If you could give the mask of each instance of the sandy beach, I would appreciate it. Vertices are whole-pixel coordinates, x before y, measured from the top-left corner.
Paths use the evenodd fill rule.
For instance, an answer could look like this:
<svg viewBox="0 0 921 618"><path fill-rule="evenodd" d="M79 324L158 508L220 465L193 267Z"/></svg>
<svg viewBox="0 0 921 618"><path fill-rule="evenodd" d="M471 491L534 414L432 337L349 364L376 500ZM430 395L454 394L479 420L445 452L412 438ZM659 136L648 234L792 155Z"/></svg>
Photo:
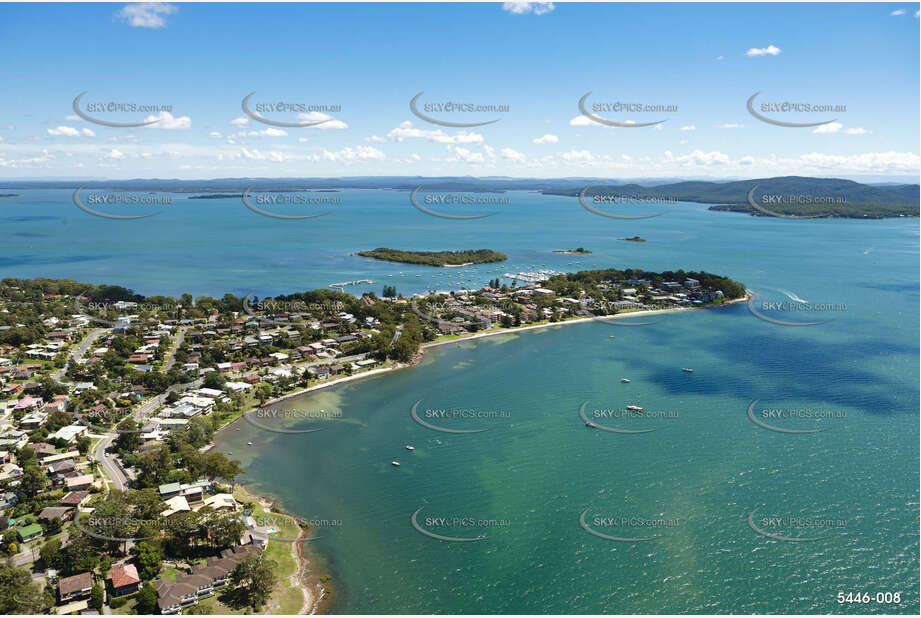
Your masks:
<svg viewBox="0 0 921 618"><path fill-rule="evenodd" d="M419 358L423 355L425 350L445 345L460 343L483 338L537 329L557 327L594 321L608 321L640 317L705 309L714 309L749 300L748 296L728 301L719 305L696 307L679 307L663 309L645 310L613 315L578 318L557 322L549 322L532 325L509 328L499 328L484 332L467 335L456 338L421 344ZM304 388L265 402L262 407L311 392L347 382L388 372L410 366L415 363L403 363L339 378Z"/></svg>
<svg viewBox="0 0 921 618"><path fill-rule="evenodd" d="M748 300L748 296L715 306L705 307L684 307L639 311L609 316L596 316L510 328L502 328L447 340L433 342L421 345L419 354L412 363L401 363L339 378L304 388L267 401L260 407L263 407L314 391L411 366L419 361L426 350L440 346L466 342L472 340L524 331L597 321L608 321L703 309L713 309ZM319 580L319 574L312 570L309 557L300 543L292 543L292 553L298 565L297 572L291 576L291 584L300 588L304 596L304 602L299 614L314 614L323 612L323 586ZM267 508L280 512L268 498L248 491ZM216 430L221 432L240 420L242 416Z"/></svg>

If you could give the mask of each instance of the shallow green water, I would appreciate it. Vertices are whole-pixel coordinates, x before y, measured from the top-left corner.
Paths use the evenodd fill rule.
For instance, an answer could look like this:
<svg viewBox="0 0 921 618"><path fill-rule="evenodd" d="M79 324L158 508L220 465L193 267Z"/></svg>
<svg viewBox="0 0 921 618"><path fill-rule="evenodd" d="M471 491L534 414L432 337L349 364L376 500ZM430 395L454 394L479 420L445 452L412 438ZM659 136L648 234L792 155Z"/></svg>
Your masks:
<svg viewBox="0 0 921 618"><path fill-rule="evenodd" d="M918 613L919 496L918 231L917 221L779 221L713 213L701 208L688 209L649 233L664 241L626 249L612 241L608 250L635 252L636 261L612 260L614 266L699 266L741 280L770 300L784 300L781 288L811 302L843 305L820 316L831 321L815 327L785 327L756 319L744 306L667 315L651 326L567 325L432 349L419 366L318 392L284 404L290 410L337 410L342 418L287 425L324 431L284 436L247 425L222 435L219 446L245 462L248 483L281 499L287 508L303 516L343 521L341 526L317 530L315 542L336 582L334 611L354 613L731 613ZM606 426L657 431L629 436L586 427L577 410L588 399L587 413L635 404L672 415L653 419L598 418ZM463 435L436 432L413 421L409 410L420 399L419 411L449 408L506 412L502 418L424 419L447 428L488 428L487 432ZM764 419L781 428L821 428L822 432L796 435L765 430L748 419L747 408L757 398L755 409L831 410L835 416L823 419ZM901 592L901 604L838 605L837 593ZM446 542L421 534L409 521L421 506L418 523L429 532L456 537L488 536L477 542ZM656 527L614 526L601 518L662 519L674 525ZM578 519L587 508L586 521L595 531L619 537L656 537L644 542L615 542L587 533ZM782 542L756 533L746 519L756 508L755 523L764 532L789 537L824 537L808 542ZM430 517L487 519L483 525L442 526ZM832 528L766 518L818 517ZM803 320L814 316L769 311L778 319Z"/></svg>

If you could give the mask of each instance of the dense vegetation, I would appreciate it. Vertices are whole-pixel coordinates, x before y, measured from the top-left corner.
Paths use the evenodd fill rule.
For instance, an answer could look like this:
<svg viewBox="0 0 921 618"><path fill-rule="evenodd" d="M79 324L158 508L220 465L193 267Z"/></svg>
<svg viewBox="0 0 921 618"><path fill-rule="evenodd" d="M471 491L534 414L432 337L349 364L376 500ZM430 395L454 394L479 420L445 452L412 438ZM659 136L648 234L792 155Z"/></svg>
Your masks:
<svg viewBox="0 0 921 618"><path fill-rule="evenodd" d="M710 210L746 212L767 216L748 205L747 194L757 184L756 201L761 195L802 196L831 200L826 204L785 203L765 205L767 209L780 214L817 215L830 217L875 218L919 215L919 186L915 184L876 186L840 179L798 177L793 176L728 182L691 181L647 187L636 184L618 185L594 185L586 193L587 197L598 195L615 195L627 198L671 200L715 204ZM581 189L548 190L544 193L572 196L578 196Z"/></svg>
<svg viewBox="0 0 921 618"><path fill-rule="evenodd" d="M745 294L745 285L729 278L704 272L684 271L664 271L660 273L633 269L620 270L614 269L603 269L584 271L554 276L545 282L542 286L555 291L558 295L578 297L581 291L591 292L603 283L622 285L638 280L648 280L651 287L660 287L663 282L670 281L682 282L689 278L697 279L703 289L721 291L727 299L742 298Z"/></svg>
<svg viewBox="0 0 921 618"><path fill-rule="evenodd" d="M409 251L386 248L378 248L373 250L357 252L357 255L388 261L424 265L438 266L500 262L507 259L507 255L486 249L475 250L430 252L422 251Z"/></svg>

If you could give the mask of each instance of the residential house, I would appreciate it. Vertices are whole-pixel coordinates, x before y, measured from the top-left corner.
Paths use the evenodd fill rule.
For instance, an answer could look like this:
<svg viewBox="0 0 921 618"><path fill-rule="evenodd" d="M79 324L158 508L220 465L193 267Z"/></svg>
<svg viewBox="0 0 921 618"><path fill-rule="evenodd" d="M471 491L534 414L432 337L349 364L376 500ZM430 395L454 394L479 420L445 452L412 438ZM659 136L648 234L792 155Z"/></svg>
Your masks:
<svg viewBox="0 0 921 618"><path fill-rule="evenodd" d="M60 602L62 603L89 596L94 585L93 573L87 572L72 576L60 579L58 583L58 587Z"/></svg>
<svg viewBox="0 0 921 618"><path fill-rule="evenodd" d="M112 595L116 597L134 593L138 591L140 587L140 580L137 569L133 564L128 563L123 565L117 565L112 567L109 572L109 578L111 585Z"/></svg>
<svg viewBox="0 0 921 618"><path fill-rule="evenodd" d="M39 521L48 522L56 518L60 518L63 522L70 518L69 517L73 509L70 507L59 506L57 507L46 507L39 513L38 517Z"/></svg>
<svg viewBox="0 0 921 618"><path fill-rule="evenodd" d="M58 501L63 506L77 508L83 505L90 497L90 492L85 490L73 491L68 493Z"/></svg>
<svg viewBox="0 0 921 618"><path fill-rule="evenodd" d="M41 525L34 523L20 528L17 532L21 542L26 542L43 536L44 531Z"/></svg>
<svg viewBox="0 0 921 618"><path fill-rule="evenodd" d="M68 491L73 491L86 490L92 486L94 478L90 473L85 475L80 475L70 478L65 479L65 486Z"/></svg>

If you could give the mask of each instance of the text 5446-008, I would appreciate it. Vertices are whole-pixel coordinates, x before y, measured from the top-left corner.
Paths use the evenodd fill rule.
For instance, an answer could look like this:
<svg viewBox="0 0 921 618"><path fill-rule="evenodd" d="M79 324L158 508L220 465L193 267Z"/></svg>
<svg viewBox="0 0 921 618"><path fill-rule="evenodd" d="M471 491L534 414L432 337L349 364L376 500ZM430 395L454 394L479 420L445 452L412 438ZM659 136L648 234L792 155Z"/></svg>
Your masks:
<svg viewBox="0 0 921 618"><path fill-rule="evenodd" d="M882 604L896 604L901 602L901 592L878 592L874 594L866 592L852 592L846 593L838 591L837 598L837 604L848 604L852 603L863 604L873 603Z"/></svg>

